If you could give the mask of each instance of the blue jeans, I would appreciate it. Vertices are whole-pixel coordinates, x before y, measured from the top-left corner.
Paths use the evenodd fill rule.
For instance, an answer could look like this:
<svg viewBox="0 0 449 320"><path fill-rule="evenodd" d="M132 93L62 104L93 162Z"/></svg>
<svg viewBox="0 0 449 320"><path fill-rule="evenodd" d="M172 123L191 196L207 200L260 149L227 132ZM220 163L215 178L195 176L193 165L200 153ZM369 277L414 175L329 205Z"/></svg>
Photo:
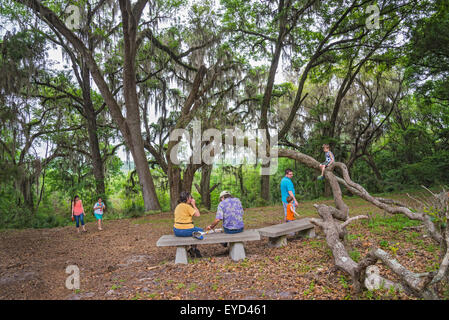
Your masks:
<svg viewBox="0 0 449 320"><path fill-rule="evenodd" d="M243 227L239 229L230 229L223 227L224 233L231 234L233 234L243 232L244 228Z"/></svg>
<svg viewBox="0 0 449 320"><path fill-rule="evenodd" d="M76 227L79 228L79 223L81 220L81 225L84 226L84 214L82 213L83 214L78 215L80 216L74 215L76 223Z"/></svg>
<svg viewBox="0 0 449 320"><path fill-rule="evenodd" d="M288 203L282 202L283 204L284 212L284 216L286 219L287 215L287 207Z"/></svg>
<svg viewBox="0 0 449 320"><path fill-rule="evenodd" d="M193 232L200 231L202 232L203 230L202 228L196 227L188 229L178 229L174 227L173 229L175 236L182 237L191 237Z"/></svg>

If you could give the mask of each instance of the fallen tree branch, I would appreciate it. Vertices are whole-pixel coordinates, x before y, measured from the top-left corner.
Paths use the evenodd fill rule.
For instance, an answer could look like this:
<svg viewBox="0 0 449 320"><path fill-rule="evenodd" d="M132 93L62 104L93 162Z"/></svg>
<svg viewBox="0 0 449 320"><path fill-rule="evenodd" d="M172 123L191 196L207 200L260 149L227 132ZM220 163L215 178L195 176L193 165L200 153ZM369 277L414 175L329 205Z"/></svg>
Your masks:
<svg viewBox="0 0 449 320"><path fill-rule="evenodd" d="M431 236L440 246L444 240L441 234L437 229L434 223L433 223L428 215L422 212L412 212L408 207L392 206L388 205L380 201L373 197L360 185L356 188L354 187L354 183L349 184L346 180L336 176L337 181L342 184L346 187L354 194L391 214L402 214L408 217L409 219L414 220L422 221Z"/></svg>
<svg viewBox="0 0 449 320"><path fill-rule="evenodd" d="M425 275L421 274L416 274L412 272L403 266L396 260L391 257L388 253L381 249L379 248L373 250L368 254L380 260L400 278L400 281L405 290L414 295L426 299L435 300L439 298L435 291L430 287L428 285L430 281L431 277L433 277L433 273L429 273Z"/></svg>
<svg viewBox="0 0 449 320"><path fill-rule="evenodd" d="M406 207L408 206L399 201L392 199L388 199L377 197L374 198L382 203L394 205L402 207Z"/></svg>
<svg viewBox="0 0 449 320"><path fill-rule="evenodd" d="M310 220L309 218L309 222L324 229L324 223L322 219L311 218Z"/></svg>
<svg viewBox="0 0 449 320"><path fill-rule="evenodd" d="M388 290L392 288L393 288L397 290L403 290L403 289L402 285L391 281L380 276L379 268L374 265L372 265L367 268L366 269L366 277L364 283L366 288L370 290L377 290L383 288Z"/></svg>
<svg viewBox="0 0 449 320"><path fill-rule="evenodd" d="M327 168L324 173L331 186L337 208L324 205L314 205L322 219L310 219L311 223L322 228L326 236L326 241L333 254L335 266L352 276L353 288L357 293L361 290L363 279L365 279L367 268L374 265L379 260L396 274L400 280L400 285L383 278L378 275L370 280L398 288L402 288L411 295L426 299L439 299L435 285L447 276L449 268L449 196L445 191L437 195L423 187L432 194L434 200L431 205L423 205L423 207L432 208L439 217L433 220L424 210L416 212L400 201L371 196L363 187L350 179L346 164L336 162ZM346 232L345 227L353 221L360 219L368 219L368 216L358 216L349 218L349 210L342 200L340 184L344 186L352 193L390 214L402 214L412 220L421 221L426 228L433 240L439 244L445 253L438 272L422 273L414 273L403 266L386 252L378 248L374 248L357 264L350 257L343 243L344 236ZM320 165L315 159L294 150L279 149L276 155L294 159L311 168L318 170ZM334 168L340 168L343 178L338 177L332 172ZM333 218L345 221L339 225ZM442 231L439 230L440 224L446 228ZM376 269L371 267L371 271Z"/></svg>
<svg viewBox="0 0 449 320"><path fill-rule="evenodd" d="M343 229L344 228L350 223L356 220L363 219L368 219L370 218L366 215L358 215L360 216L355 216L350 218L340 225L340 227Z"/></svg>
<svg viewBox="0 0 449 320"><path fill-rule="evenodd" d="M430 284L433 285L442 280L448 274L449 260L449 210L446 209L445 214L446 220L445 233L445 237L446 251L439 268L438 272L434 278L432 280Z"/></svg>
<svg viewBox="0 0 449 320"><path fill-rule="evenodd" d="M351 259L342 241L344 234L344 230L333 218L329 206L316 204L314 205L323 221L319 221L316 219L310 219L310 222L322 227L326 237L326 241L332 252L334 258L334 262L337 267L345 272L349 273L352 279L353 285L354 292L360 292L362 288L362 280L365 268L369 265L368 259L364 259L362 264L358 264ZM373 262L371 264L376 263L372 258Z"/></svg>

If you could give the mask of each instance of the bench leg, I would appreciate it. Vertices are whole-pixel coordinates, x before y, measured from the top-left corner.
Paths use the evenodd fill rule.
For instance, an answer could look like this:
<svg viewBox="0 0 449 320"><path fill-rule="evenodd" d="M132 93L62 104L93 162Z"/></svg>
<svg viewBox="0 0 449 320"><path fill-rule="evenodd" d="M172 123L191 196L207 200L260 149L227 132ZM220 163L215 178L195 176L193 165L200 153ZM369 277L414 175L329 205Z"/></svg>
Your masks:
<svg viewBox="0 0 449 320"><path fill-rule="evenodd" d="M176 253L175 264L188 264L187 255L187 251L185 246L181 246L176 248Z"/></svg>
<svg viewBox="0 0 449 320"><path fill-rule="evenodd" d="M246 258L244 247L242 242L234 242L229 244L230 245L229 250L229 254L230 258L234 261L238 261Z"/></svg>
<svg viewBox="0 0 449 320"><path fill-rule="evenodd" d="M287 245L287 237L285 234L284 236L269 238L269 247L282 247Z"/></svg>
<svg viewBox="0 0 449 320"><path fill-rule="evenodd" d="M315 228L309 228L311 229L307 229L302 231L298 233L301 237L310 238L314 238L315 236Z"/></svg>

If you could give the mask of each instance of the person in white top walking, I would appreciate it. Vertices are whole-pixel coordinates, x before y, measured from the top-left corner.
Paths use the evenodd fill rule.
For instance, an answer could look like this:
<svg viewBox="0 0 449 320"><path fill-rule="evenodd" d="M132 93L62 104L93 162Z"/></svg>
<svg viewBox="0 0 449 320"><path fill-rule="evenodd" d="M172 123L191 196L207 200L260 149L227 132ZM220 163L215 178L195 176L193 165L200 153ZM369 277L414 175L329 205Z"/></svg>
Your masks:
<svg viewBox="0 0 449 320"><path fill-rule="evenodd" d="M97 203L94 206L94 214L97 220L98 224L98 230L102 230L102 220L105 207L104 203L103 203L101 198L99 198Z"/></svg>

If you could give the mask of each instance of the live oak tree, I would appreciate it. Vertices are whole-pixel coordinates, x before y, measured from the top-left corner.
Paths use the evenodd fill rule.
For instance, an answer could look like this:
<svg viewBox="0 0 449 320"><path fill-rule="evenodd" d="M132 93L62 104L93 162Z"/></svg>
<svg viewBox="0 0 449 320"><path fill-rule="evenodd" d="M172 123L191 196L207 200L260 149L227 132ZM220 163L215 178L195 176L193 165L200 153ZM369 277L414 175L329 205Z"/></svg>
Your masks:
<svg viewBox="0 0 449 320"><path fill-rule="evenodd" d="M68 139L64 141L60 141L60 146L70 154L77 153L81 154L87 158L91 168L90 172L93 173L95 184L95 193L99 196L105 197L105 176L106 172L105 163L116 151L123 143L119 143L113 144L113 140L117 140L117 131L108 116L101 98L97 93L93 92L85 94L86 88L91 86L85 82L90 82L90 79L81 80L80 87L71 81L70 74L61 71L53 75L47 74L33 77L33 83L39 87L45 88L39 96L42 100L59 98L60 99L65 98L65 103L59 103L59 108L65 112L70 113L75 112L81 116L77 118L78 123L83 124L83 129L87 127L87 130L78 130L77 135L78 139ZM77 71L76 66L72 66L76 73Z"/></svg>
<svg viewBox="0 0 449 320"><path fill-rule="evenodd" d="M407 45L407 54L405 63L407 67L407 81L412 87L416 88L419 95L424 97L428 100L447 107L449 100L448 88L449 84L448 80L449 76L449 51L448 46L449 40L447 36L449 28L448 16L449 14L448 3L445 1L434 1L429 9L425 11L429 14L425 16L410 22L410 28L408 34L410 41Z"/></svg>
<svg viewBox="0 0 449 320"><path fill-rule="evenodd" d="M350 179L346 165L340 162L336 162L325 171L325 177L329 180L335 200L335 207L324 205L315 205L321 219L314 218L309 221L323 229L326 236L326 241L331 249L336 267L351 275L354 293L358 293L362 290L365 277L365 271L368 266L373 265L380 260L398 276L400 282L407 293L426 299L438 299L438 287L447 275L449 264L449 241L448 234L449 228L447 223L449 216L449 199L447 191L443 190L440 194L431 193L431 198L426 202L418 201L419 206L414 208L397 201L372 196L360 185ZM441 247L440 266L436 272L414 273L400 264L386 252L379 248L373 247L367 255L357 263L350 257L343 241L347 232L346 227L352 222L359 219L366 219L370 217L363 215L350 217L348 208L343 200L340 185L348 189L354 194L391 214L402 214L413 220L421 221L431 238ZM319 170L319 162L312 158L298 151L278 149L279 156L294 159L311 168ZM335 175L334 170L338 168L342 176Z"/></svg>
<svg viewBox="0 0 449 320"><path fill-rule="evenodd" d="M141 133L141 123L136 82L136 55L138 50L137 39L137 34L140 30L141 24L145 24L141 20L143 12L147 2L142 0L132 6L130 1L123 0L119 2L121 16L119 25L122 32L120 36L123 42L123 94L126 116L123 115L119 102L105 80L104 73L99 66L88 44L65 25L64 21L57 15L62 12L55 12L36 0L21 0L16 2L23 4L32 9L36 16L58 31L65 40L83 59L110 112L112 117L120 131L127 146L132 153L138 175L146 210L160 209L152 177L148 165ZM106 1L99 1L92 12L106 4Z"/></svg>
<svg viewBox="0 0 449 320"><path fill-rule="evenodd" d="M201 156L202 151L207 141L194 142L189 141L193 151L186 165L177 165L172 157L172 151L178 142L169 139L170 133L180 129L192 130L191 120L201 120L201 131L203 132L209 128L223 129L223 120L234 116L227 104L243 86L243 81L249 77L238 78L247 65L241 63L229 47L223 34L225 30L215 23L218 18L210 3L206 2L185 9L190 18L181 25L174 20L171 27L158 29L156 25L145 32L139 40L143 43L142 57L140 64L140 78L147 80L138 85L145 99L142 109L145 132L145 147L167 175L170 187L170 199L171 209L174 210L181 191L191 191L194 177L196 171L209 165L204 162ZM210 207L206 200L210 195L211 189L207 185L211 177L204 173L202 182L205 205ZM150 108L155 105L155 115L160 117L156 123L150 124L149 119L151 114ZM158 15L161 8L155 7L152 14ZM199 160L193 161L194 155L199 156Z"/></svg>
<svg viewBox="0 0 449 320"><path fill-rule="evenodd" d="M277 130L279 141L286 142L291 124L297 119L297 114L308 94L304 84L311 78L317 79L323 78L330 82L330 75L334 72L340 72L344 79L337 94L326 135L333 140L336 121L342 101L360 70L367 61L375 59L382 60L386 49L393 45L403 20L409 17L412 11L416 10L417 2L406 3L399 1L382 1L377 4L382 21L382 26L379 30L367 28L368 15L364 12L371 1L332 2L304 1L287 1L247 3L239 1L224 1L225 9L224 22L228 29L234 32L233 41L237 49L253 58L267 59L270 66L260 107L259 128L269 128L268 123L276 112L272 103L274 80L281 56L284 70L291 70L297 80L295 98L290 108L290 112L285 122L279 128L273 123L270 127ZM261 176L261 192L264 198L269 198L269 176Z"/></svg>
<svg viewBox="0 0 449 320"><path fill-rule="evenodd" d="M270 61L269 69L260 103L259 128L266 130L268 139L270 139L269 127L269 111L272 101L275 78L281 59L281 54L285 52L291 37L292 30L297 26L298 20L302 19L312 6L318 2L314 0L306 1L288 1L280 0L272 2L223 1L226 8L224 17L224 21L226 28L234 33L233 37L237 47L253 57L266 58ZM269 184L270 186L270 175L261 175L261 198L270 200Z"/></svg>
<svg viewBox="0 0 449 320"><path fill-rule="evenodd" d="M7 75L1 85L0 90L1 124L0 129L2 133L0 139L3 183L7 184L12 183L20 192L22 197L18 199L18 205L24 204L32 213L36 212L42 198L44 178L40 186L40 177L52 160L65 155L58 142L59 138L66 133L80 128L79 124L70 124L67 120L67 115L58 108L58 104L64 97L43 98L42 89L32 83L32 77L36 74L45 72L44 38L36 32L28 31L22 31L12 35L6 35L3 39L1 45L1 52L0 69ZM36 149L39 144L46 147L43 158Z"/></svg>
<svg viewBox="0 0 449 320"><path fill-rule="evenodd" d="M369 165L378 181L382 180L381 174L374 161L375 148L373 146L376 141L383 136L385 131L391 122L392 114L400 108L400 104L405 94L401 71L386 71L382 68L374 72L365 66L355 79L353 84L346 94L344 99L340 103L339 112L340 116L336 119L335 125L336 147L333 151L338 156L339 160L346 163L349 172L357 160L362 159ZM307 151L312 156L322 158L321 144L328 142L326 133L328 128L328 120L331 116L340 83L344 80L336 76L332 82L317 83L309 82L305 85L310 87L308 96L303 103L304 107L301 116L301 122L292 123L290 139L296 143L285 144L300 151L299 145L305 145L309 142L315 141L311 147L316 149ZM278 121L285 121L286 114L284 112ZM302 135L304 131L308 131L307 136Z"/></svg>

